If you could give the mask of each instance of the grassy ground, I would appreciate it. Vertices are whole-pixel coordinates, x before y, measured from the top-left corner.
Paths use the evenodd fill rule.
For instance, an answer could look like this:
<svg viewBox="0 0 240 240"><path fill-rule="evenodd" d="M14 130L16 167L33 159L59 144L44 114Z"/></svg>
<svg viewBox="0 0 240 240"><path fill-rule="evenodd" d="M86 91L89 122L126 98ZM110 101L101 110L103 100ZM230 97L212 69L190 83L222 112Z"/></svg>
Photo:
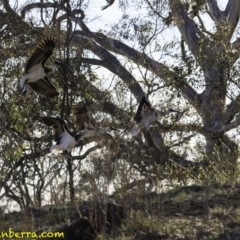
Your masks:
<svg viewBox="0 0 240 240"><path fill-rule="evenodd" d="M132 239L137 240L180 239L240 239L240 186L216 186L207 187L199 186L180 187L162 194L151 193L147 195L141 196L130 193L115 197L114 202L118 203L121 208L108 208L106 204L85 202L83 207L79 208L75 206L47 207L40 209L34 209L8 214L2 214L0 221L0 230L6 230L10 227L17 231L30 231L55 230L64 225L79 217L78 213L81 211L84 216L88 216L98 235L99 240L111 239L126 240ZM104 221L109 221L105 225Z"/></svg>
<svg viewBox="0 0 240 240"><path fill-rule="evenodd" d="M119 239L137 239L141 240L154 239L240 239L240 186L211 186L207 187L195 186L189 186L175 189L163 194L156 194L152 193L136 200L132 202L130 210L127 217L124 221L122 231L123 235Z"/></svg>

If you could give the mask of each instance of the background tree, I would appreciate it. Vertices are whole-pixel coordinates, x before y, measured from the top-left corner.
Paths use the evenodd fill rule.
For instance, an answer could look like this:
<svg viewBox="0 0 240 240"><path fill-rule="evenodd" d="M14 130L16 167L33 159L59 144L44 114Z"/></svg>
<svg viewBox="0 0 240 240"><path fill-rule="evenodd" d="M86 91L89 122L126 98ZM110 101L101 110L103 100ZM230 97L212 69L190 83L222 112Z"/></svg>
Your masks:
<svg viewBox="0 0 240 240"><path fill-rule="evenodd" d="M31 205L42 206L43 200L49 198L56 203L75 200L77 196L91 196L97 198L114 186L116 192L133 188L138 184L146 186L155 185L164 179L186 181L191 178L196 180L212 178L218 181L219 171L236 180L238 153L237 133L240 122L238 117L239 109L238 51L239 41L237 37L240 5L239 0L228 0L224 11L220 10L216 0L198 0L190 9L185 1L176 0L162 1L118 1L100 14L107 14L117 3L122 14L121 20L117 24L110 21L112 30L106 30L101 24L95 32L89 26L92 19L86 14L91 8L91 1L49 1L15 2L3 0L0 6L1 50L1 144L1 189L4 193L1 197L11 198L22 208ZM104 144L88 145L88 141L82 141L71 158L66 159L64 155L47 155L52 141L51 131L45 126L31 122L32 115L61 115L73 129L72 106L80 101L84 101L92 113L99 126L110 126L120 130L112 133L117 144L117 151L110 153ZM53 33L59 41L51 60L56 59L65 64L51 77L61 91L59 97L50 100L36 95L30 90L25 97L19 94L19 80L21 70L34 47L43 37ZM172 114L153 125L149 131L145 130L135 138L131 136L130 131L137 106L145 94L157 109L171 107L180 111L180 114ZM101 79L99 69L110 72L109 79ZM58 187L62 190L54 190L49 186Z"/></svg>

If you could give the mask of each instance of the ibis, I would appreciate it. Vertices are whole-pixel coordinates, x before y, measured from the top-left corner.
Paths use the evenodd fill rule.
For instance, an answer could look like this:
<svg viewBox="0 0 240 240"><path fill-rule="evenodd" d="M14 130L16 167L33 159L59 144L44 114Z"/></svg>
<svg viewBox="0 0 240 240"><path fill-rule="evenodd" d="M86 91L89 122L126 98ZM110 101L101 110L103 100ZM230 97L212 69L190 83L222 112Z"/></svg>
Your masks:
<svg viewBox="0 0 240 240"><path fill-rule="evenodd" d="M58 117L44 117L36 116L31 119L35 120L39 120L38 121L43 123L48 126L52 127L55 133L55 139L56 145L52 145L52 147L50 149L51 152L56 152L63 151L67 150L70 151L74 148L78 141L80 141L81 137L81 134L75 134L69 130L69 129L64 120Z"/></svg>
<svg viewBox="0 0 240 240"><path fill-rule="evenodd" d="M47 68L45 65L46 60L52 55L55 45L55 41L53 36L48 36L38 43L36 48L33 52L26 64L24 74L21 78L20 81L21 92L26 93L29 86L36 93L50 98L58 95L56 88L53 83L49 80L48 75L55 71L56 67L61 64L56 61L53 63L51 68Z"/></svg>
<svg viewBox="0 0 240 240"><path fill-rule="evenodd" d="M157 110L153 107L152 106L151 104L147 99L144 95L138 107L137 112L134 118L134 124L131 131L132 135L135 136L142 130L140 129L147 128L145 129L149 130L151 124L155 122L155 121L172 112L178 112L178 111L171 109L171 108L164 112Z"/></svg>
<svg viewBox="0 0 240 240"><path fill-rule="evenodd" d="M78 131L86 129L94 129L96 125L93 118L92 117L91 113L85 105L86 104L80 103L77 105L73 106L74 114L73 119L76 127Z"/></svg>

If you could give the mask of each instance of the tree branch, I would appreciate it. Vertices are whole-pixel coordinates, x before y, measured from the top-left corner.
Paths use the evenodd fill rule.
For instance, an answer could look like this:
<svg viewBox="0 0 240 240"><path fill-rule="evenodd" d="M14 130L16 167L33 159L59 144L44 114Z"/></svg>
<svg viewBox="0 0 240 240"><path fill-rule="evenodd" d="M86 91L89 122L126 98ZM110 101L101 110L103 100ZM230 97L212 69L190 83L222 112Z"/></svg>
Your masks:
<svg viewBox="0 0 240 240"><path fill-rule="evenodd" d="M181 156L171 151L169 155L169 160L175 163L181 167L189 169L187 168L194 168L192 167L197 168L207 166L207 164L206 160L203 160L200 162L189 161L184 158Z"/></svg>
<svg viewBox="0 0 240 240"><path fill-rule="evenodd" d="M77 14L81 14L81 19L84 19L85 17L84 11L81 9L75 9L77 10L73 10L72 9L71 14L75 14L73 15ZM64 14L59 17L58 17L56 21L59 22L64 21L62 20L68 19L69 15L67 12L66 14Z"/></svg>
<svg viewBox="0 0 240 240"><path fill-rule="evenodd" d="M8 24L8 14L1 11L0 12L0 28L1 30L3 26L7 24Z"/></svg>
<svg viewBox="0 0 240 240"><path fill-rule="evenodd" d="M26 32L26 29L30 29L31 28L29 24L22 20L22 18L10 7L9 2L8 0L2 0L3 5L8 15L8 18L17 25L15 25L16 28L19 24L22 25L23 28Z"/></svg>
<svg viewBox="0 0 240 240"><path fill-rule="evenodd" d="M230 131L231 130L239 126L240 124L240 118L238 118L238 119L232 122L225 125L224 128L224 132Z"/></svg>
<svg viewBox="0 0 240 240"><path fill-rule="evenodd" d="M32 3L25 6L23 8L21 11L21 18L25 19L26 12L33 10L31 9L40 8L53 8L57 7L58 3L56 2L52 3L46 2L47 3L40 2L36 2L38 3Z"/></svg>
<svg viewBox="0 0 240 240"><path fill-rule="evenodd" d="M82 155L76 156L72 156L71 159L74 160L82 160L86 158L89 154L97 149L99 149L103 147L101 145L97 145L95 146L94 146L85 151L86 152Z"/></svg>
<svg viewBox="0 0 240 240"><path fill-rule="evenodd" d="M133 75L126 70L115 56L102 47L96 44L96 42L92 40L90 42L85 38L78 35L80 38L81 43L85 43L85 47L90 50L95 54L101 59L105 61L106 61L108 69L117 75L126 83L130 90L139 102L140 102L142 98L145 94L142 89L140 85L133 76ZM87 37L95 35L86 27L83 26L85 26L81 20L74 17L70 17L70 19L78 23L84 30L83 32L87 32ZM75 36L72 36L72 38L71 42L77 41L76 40Z"/></svg>
<svg viewBox="0 0 240 240"><path fill-rule="evenodd" d="M229 0L225 11L225 15L227 19L229 26L230 26L229 39L231 39L233 33L239 21L240 11L240 1L238 0Z"/></svg>
<svg viewBox="0 0 240 240"><path fill-rule="evenodd" d="M195 23L191 18L189 18L185 10L183 5L180 0L169 0L171 10L172 10L174 20L181 34L188 46L191 51L195 56L197 58L196 46L200 38L201 35L202 39L204 36L199 29Z"/></svg>
<svg viewBox="0 0 240 240"><path fill-rule="evenodd" d="M231 122L235 115L239 112L240 106L240 95L239 95L228 105L227 105L225 110L223 114L223 119L224 123L228 123Z"/></svg>
<svg viewBox="0 0 240 240"><path fill-rule="evenodd" d="M106 92L102 91L101 91L84 78L81 78L81 85L83 89L87 89L90 92L91 96L99 102L99 106L98 110L106 113L111 115L112 116L125 123L129 121L128 113L125 111L119 108L114 104L113 103L106 100ZM76 76L72 76L75 77L76 79Z"/></svg>
<svg viewBox="0 0 240 240"><path fill-rule="evenodd" d="M91 58L81 58L81 62L84 63L90 64L93 65L101 66L107 68L108 66L107 62L102 60Z"/></svg>
<svg viewBox="0 0 240 240"><path fill-rule="evenodd" d="M201 113L201 109L200 105L201 101L200 96L184 79L179 80L179 76L177 75L167 67L163 64L152 59L146 55L136 50L117 40L109 38L102 34L100 38L97 34L93 34L94 39L103 47L108 50L124 56L130 59L137 64L139 64L145 68L149 69L151 71L161 78L168 84L173 85L176 89L181 90L183 95L199 113ZM87 41L85 38L80 35L78 31L72 32L72 43L76 42Z"/></svg>
<svg viewBox="0 0 240 240"><path fill-rule="evenodd" d="M224 13L224 12L221 11L218 6L216 0L208 0L207 3L208 1L208 5L209 11L213 20L214 20L216 24L218 24L220 19L223 17Z"/></svg>

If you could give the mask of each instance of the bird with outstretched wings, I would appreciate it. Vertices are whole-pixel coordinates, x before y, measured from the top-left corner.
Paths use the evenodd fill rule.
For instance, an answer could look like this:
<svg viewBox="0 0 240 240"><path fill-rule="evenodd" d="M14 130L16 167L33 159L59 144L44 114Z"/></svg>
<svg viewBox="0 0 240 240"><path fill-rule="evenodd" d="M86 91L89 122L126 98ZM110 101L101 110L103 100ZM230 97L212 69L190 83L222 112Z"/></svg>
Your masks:
<svg viewBox="0 0 240 240"><path fill-rule="evenodd" d="M56 151L62 151L67 150L71 151L72 148L74 148L78 141L77 140L79 139L77 139L79 135L74 135L68 128L64 120L58 117L49 117L39 116L36 116L32 117L32 120L41 122L50 127L54 130L55 137L54 140L56 143L56 145L53 145L50 149L51 152Z"/></svg>
<svg viewBox="0 0 240 240"><path fill-rule="evenodd" d="M55 61L53 64L51 69L45 67L45 63L48 58L52 55L55 45L55 41L53 36L48 36L41 41L37 46L31 55L26 64L24 74L20 80L21 92L25 94L29 85L34 92L35 92L46 97L53 97L58 95L56 88L52 82L48 79L48 74L54 71L57 65L62 65Z"/></svg>

